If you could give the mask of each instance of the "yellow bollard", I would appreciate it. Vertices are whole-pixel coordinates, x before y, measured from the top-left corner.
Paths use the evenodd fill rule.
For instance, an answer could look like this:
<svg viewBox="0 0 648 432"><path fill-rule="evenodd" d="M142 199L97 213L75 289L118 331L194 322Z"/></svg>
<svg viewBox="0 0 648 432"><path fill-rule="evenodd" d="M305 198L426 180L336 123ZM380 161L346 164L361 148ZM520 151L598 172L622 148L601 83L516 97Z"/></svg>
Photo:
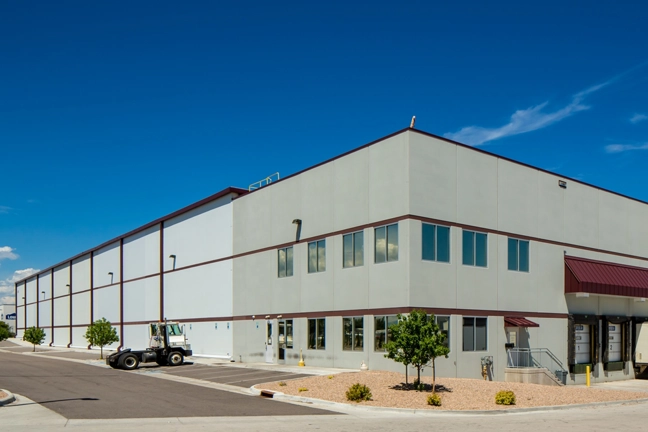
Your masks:
<svg viewBox="0 0 648 432"><path fill-rule="evenodd" d="M302 350L300 347L300 359L298 363L299 368L300 367L304 367L305 365L302 354Z"/></svg>
<svg viewBox="0 0 648 432"><path fill-rule="evenodd" d="M590 387L590 365L586 366L586 386L589 387Z"/></svg>

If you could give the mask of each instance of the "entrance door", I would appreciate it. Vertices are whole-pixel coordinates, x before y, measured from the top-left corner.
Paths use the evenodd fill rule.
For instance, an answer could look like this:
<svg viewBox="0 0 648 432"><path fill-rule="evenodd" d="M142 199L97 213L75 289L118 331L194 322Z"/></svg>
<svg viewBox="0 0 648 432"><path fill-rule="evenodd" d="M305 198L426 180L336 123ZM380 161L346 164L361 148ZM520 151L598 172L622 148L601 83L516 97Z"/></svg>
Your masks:
<svg viewBox="0 0 648 432"><path fill-rule="evenodd" d="M286 341L287 343L286 334L286 320L278 321L278 363L285 364L286 350Z"/></svg>
<svg viewBox="0 0 648 432"><path fill-rule="evenodd" d="M265 359L266 363L274 363L274 356L273 333L273 323L270 319L266 323L266 352Z"/></svg>

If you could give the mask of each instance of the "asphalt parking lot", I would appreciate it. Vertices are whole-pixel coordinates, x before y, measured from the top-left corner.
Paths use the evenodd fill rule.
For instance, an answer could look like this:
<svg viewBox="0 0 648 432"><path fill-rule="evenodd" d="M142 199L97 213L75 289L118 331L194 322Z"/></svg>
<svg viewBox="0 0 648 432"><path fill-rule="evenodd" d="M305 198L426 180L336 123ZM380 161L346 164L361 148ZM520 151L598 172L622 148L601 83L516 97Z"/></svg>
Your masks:
<svg viewBox="0 0 648 432"><path fill-rule="evenodd" d="M159 369L165 373L171 375L179 376L246 388L258 384L275 381L284 381L306 377L311 375L269 370L229 366L220 364L216 365L186 364L182 366L171 368L167 367Z"/></svg>
<svg viewBox="0 0 648 432"><path fill-rule="evenodd" d="M68 419L113 419L191 417L324 415L332 412L298 405L195 385L156 378L137 371L129 372L51 358L46 355L14 353L11 349L2 348L5 352L0 352L0 383L11 392L22 395ZM177 368L188 371L205 369L223 371L235 368L201 367L190 366ZM1 409L8 410L14 408L10 405Z"/></svg>

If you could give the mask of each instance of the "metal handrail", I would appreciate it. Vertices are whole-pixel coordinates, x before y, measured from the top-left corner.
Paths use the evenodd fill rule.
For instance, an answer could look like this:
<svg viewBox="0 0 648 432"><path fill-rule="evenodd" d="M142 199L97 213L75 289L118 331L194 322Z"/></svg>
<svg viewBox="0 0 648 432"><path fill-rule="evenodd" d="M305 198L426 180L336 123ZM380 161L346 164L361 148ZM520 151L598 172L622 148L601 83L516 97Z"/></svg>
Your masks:
<svg viewBox="0 0 648 432"><path fill-rule="evenodd" d="M506 351L508 351L510 363L510 367L518 367L513 364L511 352L523 353L527 353L531 354L536 353L544 353L548 355L556 364L556 365L560 367L562 371L567 371L560 361L549 349L545 348L510 348ZM540 364L535 360L534 358L534 362ZM543 366L536 366L539 367L545 367Z"/></svg>
<svg viewBox="0 0 648 432"><path fill-rule="evenodd" d="M513 368L543 368L553 373L559 380L564 382L567 374L567 370L554 354L548 348L507 348L508 363L508 367ZM542 360L542 355L546 355L550 360L550 364L546 364ZM516 361L513 360L515 356Z"/></svg>

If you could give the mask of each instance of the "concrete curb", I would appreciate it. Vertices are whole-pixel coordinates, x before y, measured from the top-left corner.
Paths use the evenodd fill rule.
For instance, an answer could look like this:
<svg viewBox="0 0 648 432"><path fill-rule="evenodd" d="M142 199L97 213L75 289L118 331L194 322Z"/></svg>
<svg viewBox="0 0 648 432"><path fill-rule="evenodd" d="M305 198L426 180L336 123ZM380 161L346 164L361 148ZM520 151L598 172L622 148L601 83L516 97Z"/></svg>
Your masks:
<svg viewBox="0 0 648 432"><path fill-rule="evenodd" d="M3 398L0 399L0 406L3 406L11 403L15 401L16 399L14 395L12 393L5 389L0 389L0 391L1 391L7 394L7 396Z"/></svg>
<svg viewBox="0 0 648 432"><path fill-rule="evenodd" d="M564 405L534 407L528 408L517 408L497 410L463 410L459 411L447 410L417 409L395 408L357 405L328 401L324 400L284 394L285 393L275 391L272 398L279 401L306 404L343 411L357 410L369 412L384 412L404 414L436 416L439 415L450 415L454 416L461 415L508 415L521 413L553 411L617 405L648 403L648 398L616 401L612 401L596 402L584 404ZM254 387L250 387L250 393L256 395L260 395L261 390Z"/></svg>

